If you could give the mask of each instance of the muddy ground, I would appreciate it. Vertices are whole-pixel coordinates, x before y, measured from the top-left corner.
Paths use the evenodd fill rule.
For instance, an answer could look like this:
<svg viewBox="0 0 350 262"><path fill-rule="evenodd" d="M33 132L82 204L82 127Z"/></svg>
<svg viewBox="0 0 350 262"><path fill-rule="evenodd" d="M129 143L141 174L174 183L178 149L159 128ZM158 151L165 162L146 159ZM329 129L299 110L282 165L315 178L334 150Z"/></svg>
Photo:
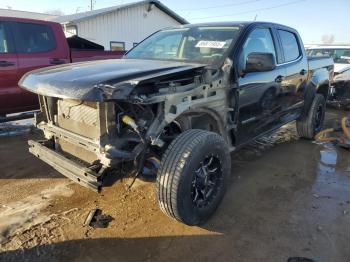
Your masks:
<svg viewBox="0 0 350 262"><path fill-rule="evenodd" d="M293 125L285 126L276 134L256 142L233 155L233 170L226 195L216 214L202 227L189 227L172 220L162 214L158 207L153 184L138 181L127 195L125 188L131 180L121 180L103 190L100 195L73 183L28 153L26 143L27 139L37 137L36 132L26 126L15 126L20 133L13 132L13 126L0 126L0 244L0 261L186 261L190 260L207 261L256 261L283 262L293 256L305 256L320 261L341 262L350 261L350 152L327 144L320 144L298 139ZM100 207L104 213L111 215L114 219L106 229L93 229L82 226L91 208ZM344 113L337 111L330 111L327 117L329 126Z"/></svg>

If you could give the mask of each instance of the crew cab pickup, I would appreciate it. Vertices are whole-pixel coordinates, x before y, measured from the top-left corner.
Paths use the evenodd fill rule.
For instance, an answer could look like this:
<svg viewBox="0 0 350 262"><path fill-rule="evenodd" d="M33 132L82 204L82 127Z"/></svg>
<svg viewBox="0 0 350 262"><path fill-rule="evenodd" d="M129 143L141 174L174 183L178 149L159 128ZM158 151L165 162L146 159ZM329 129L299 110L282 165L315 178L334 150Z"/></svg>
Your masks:
<svg viewBox="0 0 350 262"><path fill-rule="evenodd" d="M301 39L296 30L279 24L258 22L244 23L222 23L189 25L161 30L148 37L125 55L124 59L81 63L77 65L64 65L30 72L21 79L20 86L29 91L39 94L41 110L36 117L36 126L44 132L45 140L29 142L29 151L66 176L83 185L97 191L102 187L106 176L121 176L126 170L137 177L154 176L159 204L162 211L170 217L187 224L194 225L204 222L215 211L222 199L225 191L226 178L231 174L231 152L238 150L241 146L296 119L298 135L310 139L322 128L325 112L325 101L328 95L333 72L333 60L329 58L307 58Z"/></svg>
<svg viewBox="0 0 350 262"><path fill-rule="evenodd" d="M101 50L100 46L86 40L74 37L69 41L75 43L79 40L83 41L81 45L85 50L71 50L69 46L60 24L46 21L34 20L18 18L0 17L0 117L7 114L37 109L39 109L38 96L19 88L17 83L22 76L27 72L38 68L67 63L110 58L120 58L123 54L120 52L108 52Z"/></svg>

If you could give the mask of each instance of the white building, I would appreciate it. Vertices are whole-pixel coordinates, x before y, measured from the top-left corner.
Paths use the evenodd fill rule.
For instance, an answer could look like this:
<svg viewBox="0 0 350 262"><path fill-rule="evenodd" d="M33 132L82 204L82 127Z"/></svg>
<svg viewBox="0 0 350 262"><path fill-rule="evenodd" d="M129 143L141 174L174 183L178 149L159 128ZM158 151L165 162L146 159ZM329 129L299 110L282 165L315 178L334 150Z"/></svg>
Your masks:
<svg viewBox="0 0 350 262"><path fill-rule="evenodd" d="M57 17L51 20L61 23L64 27L67 36L74 34L104 46L106 50L129 50L136 44L152 33L162 28L189 23L184 19L158 1L151 1L147 0L138 2L105 8L82 13Z"/></svg>
<svg viewBox="0 0 350 262"><path fill-rule="evenodd" d="M58 17L59 16L49 14L32 12L16 10L8 9L1 9L0 7L0 17L17 17L30 19L43 20L51 20Z"/></svg>

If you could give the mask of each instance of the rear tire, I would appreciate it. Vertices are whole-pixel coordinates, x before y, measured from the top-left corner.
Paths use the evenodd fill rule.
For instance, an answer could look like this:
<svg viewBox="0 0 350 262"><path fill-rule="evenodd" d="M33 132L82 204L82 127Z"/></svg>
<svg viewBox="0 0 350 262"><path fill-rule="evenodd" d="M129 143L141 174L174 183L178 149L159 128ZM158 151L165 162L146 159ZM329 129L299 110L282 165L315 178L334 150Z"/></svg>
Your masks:
<svg viewBox="0 0 350 262"><path fill-rule="evenodd" d="M215 133L207 131L195 129L191 129L182 133L174 139L167 149L162 158L159 170L158 170L156 187L159 205L162 211L168 216L188 225L197 225L206 221L215 211L219 205L225 193L225 178L230 174L231 162L230 154L227 146L223 138L219 135Z"/></svg>
<svg viewBox="0 0 350 262"><path fill-rule="evenodd" d="M325 116L326 104L324 96L320 94L316 94L314 98L308 113L304 116L302 118L298 119L296 123L297 131L298 135L303 138L309 139L313 139L316 134L322 130L323 126L324 118Z"/></svg>

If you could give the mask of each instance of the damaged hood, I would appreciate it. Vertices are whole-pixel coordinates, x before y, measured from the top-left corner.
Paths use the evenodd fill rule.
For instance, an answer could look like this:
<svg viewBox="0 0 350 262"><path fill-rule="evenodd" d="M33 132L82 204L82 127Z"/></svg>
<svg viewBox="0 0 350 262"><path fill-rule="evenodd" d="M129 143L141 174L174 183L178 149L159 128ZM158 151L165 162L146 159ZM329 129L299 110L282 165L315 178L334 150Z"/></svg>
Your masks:
<svg viewBox="0 0 350 262"><path fill-rule="evenodd" d="M137 86L148 81L156 80L169 76L192 71L205 67L207 65L199 64L167 61L153 60L119 59L111 59L109 60L103 60L69 64L35 70L24 75L19 82L20 87L40 95L89 101L95 101L99 102L116 99L126 99L134 89Z"/></svg>

